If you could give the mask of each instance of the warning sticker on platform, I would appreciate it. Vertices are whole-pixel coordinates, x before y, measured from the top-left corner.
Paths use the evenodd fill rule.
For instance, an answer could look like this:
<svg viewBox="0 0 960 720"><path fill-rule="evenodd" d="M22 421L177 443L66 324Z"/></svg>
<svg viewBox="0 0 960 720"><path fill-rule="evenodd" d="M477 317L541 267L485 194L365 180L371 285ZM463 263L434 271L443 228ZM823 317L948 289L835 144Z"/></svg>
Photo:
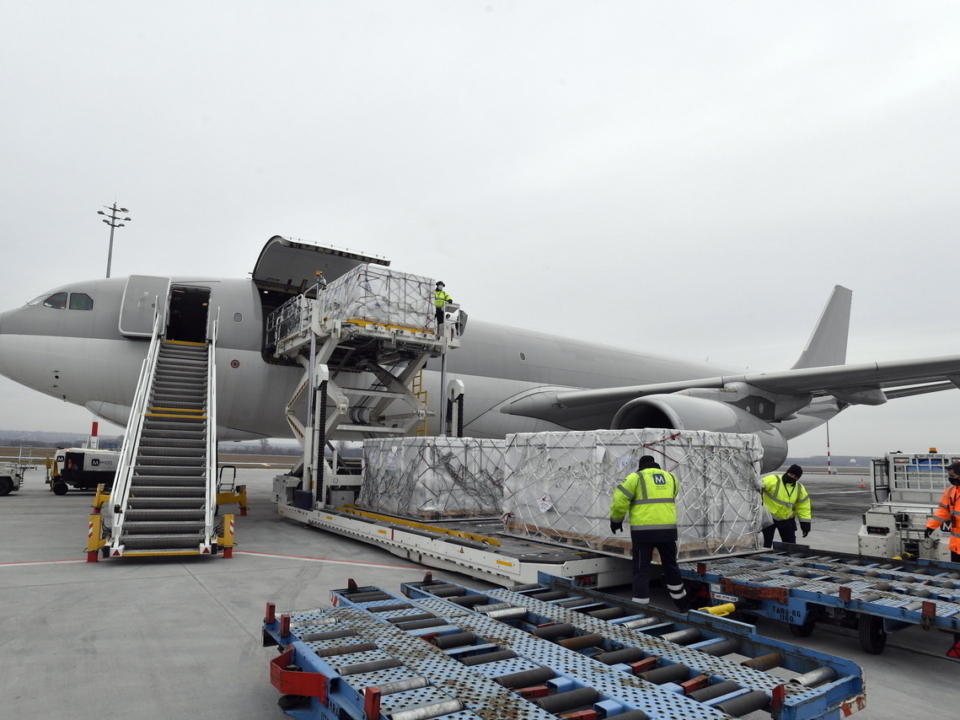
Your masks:
<svg viewBox="0 0 960 720"><path fill-rule="evenodd" d="M544 494L537 499L538 509L542 512L546 512L552 508L553 504L548 496L549 495Z"/></svg>
<svg viewBox="0 0 960 720"><path fill-rule="evenodd" d="M710 595L712 599L721 601L734 603L740 601L741 598L721 592L722 588L719 583L710 583Z"/></svg>

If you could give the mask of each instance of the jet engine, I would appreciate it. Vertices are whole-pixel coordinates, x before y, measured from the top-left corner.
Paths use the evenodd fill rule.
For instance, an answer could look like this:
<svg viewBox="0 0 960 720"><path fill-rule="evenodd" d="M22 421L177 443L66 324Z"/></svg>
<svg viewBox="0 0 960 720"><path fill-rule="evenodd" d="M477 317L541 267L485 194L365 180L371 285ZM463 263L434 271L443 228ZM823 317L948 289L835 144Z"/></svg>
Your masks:
<svg viewBox="0 0 960 720"><path fill-rule="evenodd" d="M770 424L735 406L717 401L675 394L660 394L634 399L623 405L615 415L611 425L611 429L653 428L740 433L753 433L757 435L764 451L761 472L769 472L781 466L787 457L788 443L779 430Z"/></svg>

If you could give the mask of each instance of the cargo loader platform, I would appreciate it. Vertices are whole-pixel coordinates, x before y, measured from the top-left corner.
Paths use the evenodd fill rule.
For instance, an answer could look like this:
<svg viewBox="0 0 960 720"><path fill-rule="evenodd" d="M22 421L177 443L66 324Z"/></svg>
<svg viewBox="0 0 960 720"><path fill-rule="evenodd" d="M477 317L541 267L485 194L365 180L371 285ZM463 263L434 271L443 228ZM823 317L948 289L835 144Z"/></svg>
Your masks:
<svg viewBox="0 0 960 720"><path fill-rule="evenodd" d="M702 582L712 604L735 603L737 608L789 624L793 633L801 637L810 636L817 621L858 629L862 649L877 655L884 650L887 635L914 625L955 634L948 655L960 658L960 643L954 642L960 630L960 565L926 560L911 562L813 550L805 546L775 543L773 549L750 555L680 565L685 579Z"/></svg>
<svg viewBox="0 0 960 720"><path fill-rule="evenodd" d="M418 718L577 718L581 720L616 720L728 718L763 710L783 719L840 718L864 707L862 672L853 662L758 637L750 626L696 612L686 616L637 606L620 598L581 590L564 581L541 575L541 583L484 593L450 582L433 582L429 573L423 581L403 584L403 596L371 587L350 587L332 592L333 608L278 614L269 605L264 625L264 644L280 644L282 653L271 663L271 681L285 695L279 703L290 716L302 718L356 718L403 720Z"/></svg>

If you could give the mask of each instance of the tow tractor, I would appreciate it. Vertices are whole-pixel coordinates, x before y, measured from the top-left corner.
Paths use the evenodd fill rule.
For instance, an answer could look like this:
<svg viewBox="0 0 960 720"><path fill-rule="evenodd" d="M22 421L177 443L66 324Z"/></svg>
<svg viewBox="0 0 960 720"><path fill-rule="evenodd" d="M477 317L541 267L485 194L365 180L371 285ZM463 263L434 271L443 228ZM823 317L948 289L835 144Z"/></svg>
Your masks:
<svg viewBox="0 0 960 720"><path fill-rule="evenodd" d="M27 466L19 464L7 462L2 462L0 465L0 496L4 496L18 490L22 487L23 478L23 474Z"/></svg>
<svg viewBox="0 0 960 720"><path fill-rule="evenodd" d="M112 486L119 462L119 452L109 450L68 448L57 448L48 481L52 492L58 495L66 494L70 487L79 490L95 490L101 483L108 491Z"/></svg>
<svg viewBox="0 0 960 720"><path fill-rule="evenodd" d="M950 558L948 543L942 540L939 531L929 538L923 538L927 522L939 503L944 491L949 485L945 469L950 463L960 461L960 454L939 453L932 447L929 453L889 453L872 461L872 490L875 504L864 513L862 526L858 535L858 546L860 554L869 556L906 559L917 558L947 562Z"/></svg>

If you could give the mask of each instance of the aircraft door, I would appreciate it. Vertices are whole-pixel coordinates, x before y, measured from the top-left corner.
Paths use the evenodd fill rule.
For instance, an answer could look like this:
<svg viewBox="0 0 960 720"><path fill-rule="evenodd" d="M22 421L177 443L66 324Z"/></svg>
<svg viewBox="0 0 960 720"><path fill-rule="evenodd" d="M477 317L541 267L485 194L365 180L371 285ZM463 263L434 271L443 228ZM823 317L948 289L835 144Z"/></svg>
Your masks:
<svg viewBox="0 0 960 720"><path fill-rule="evenodd" d="M166 315L166 306L171 280L165 277L131 275L127 280L120 308L119 330L122 335L130 337L150 337L152 333L157 302L160 302L160 313Z"/></svg>
<svg viewBox="0 0 960 720"><path fill-rule="evenodd" d="M208 314L211 290L207 288L176 285L172 287L170 298L166 332L166 339L185 342L204 343L207 338Z"/></svg>

